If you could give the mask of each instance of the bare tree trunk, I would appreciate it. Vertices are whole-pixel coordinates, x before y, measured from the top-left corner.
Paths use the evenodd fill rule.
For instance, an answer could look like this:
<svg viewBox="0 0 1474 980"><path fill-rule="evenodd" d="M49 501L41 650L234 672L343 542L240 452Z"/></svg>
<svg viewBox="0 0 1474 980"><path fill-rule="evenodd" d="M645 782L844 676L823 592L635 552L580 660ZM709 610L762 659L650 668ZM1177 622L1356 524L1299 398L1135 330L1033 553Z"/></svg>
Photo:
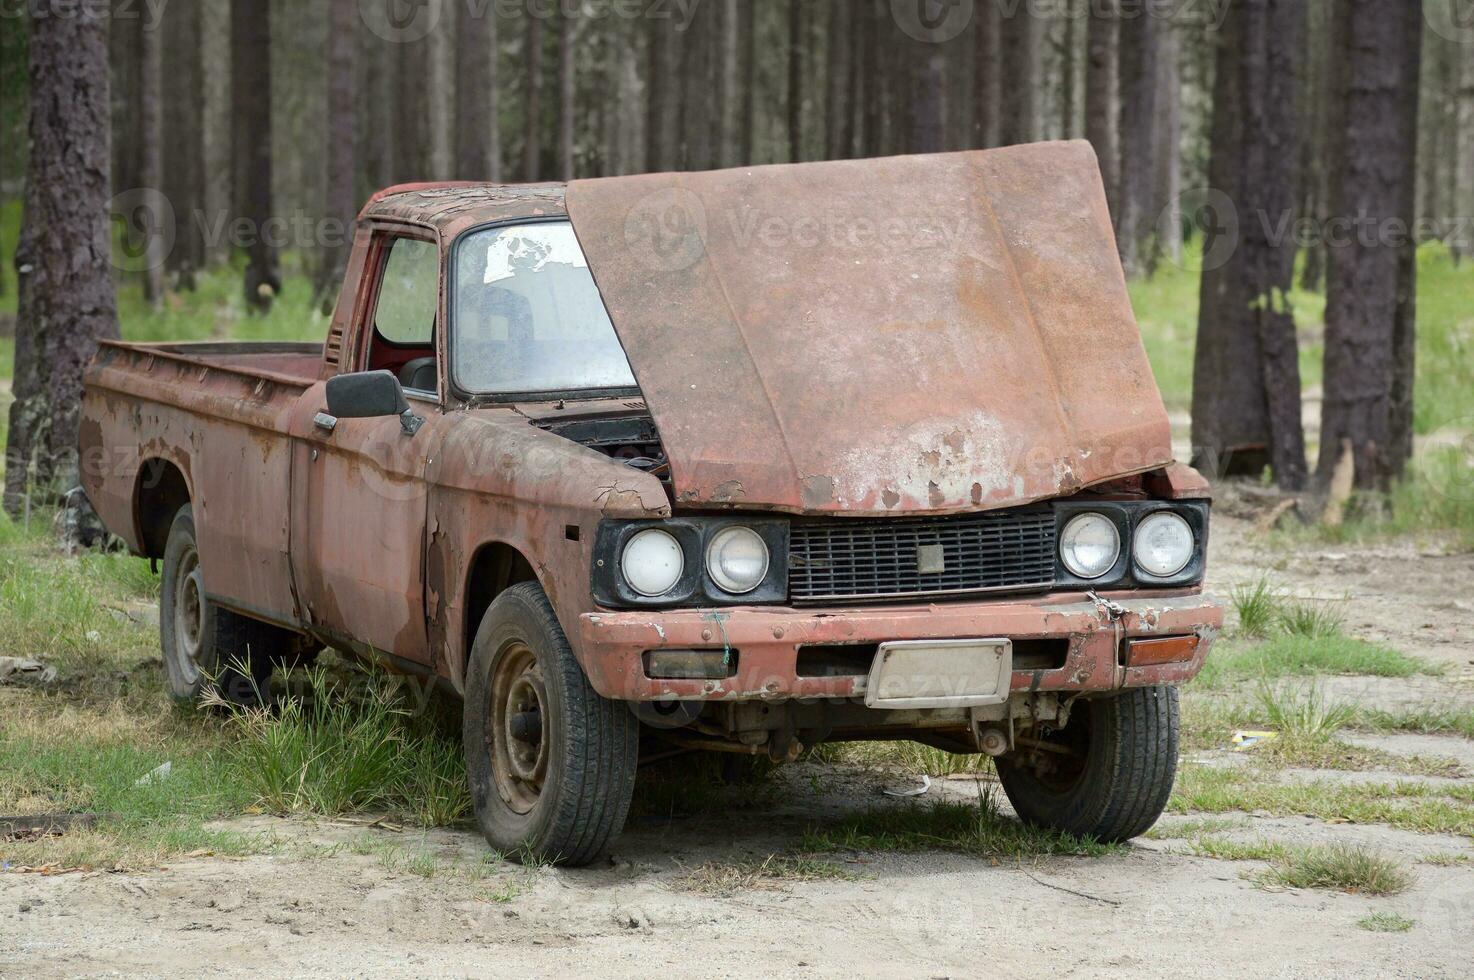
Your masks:
<svg viewBox="0 0 1474 980"><path fill-rule="evenodd" d="M162 60L168 83L162 87L163 138L171 151L162 157L161 174L163 192L174 209L177 237L165 263L181 289L194 290L196 274L205 264L205 242L196 214L205 212L204 81L201 23L202 10L196 3L175 10L162 20Z"/></svg>
<svg viewBox="0 0 1474 980"><path fill-rule="evenodd" d="M1073 139L1079 134L1078 65L1079 31L1079 18L1075 0L1064 0L1061 60L1061 127L1060 134L1062 139Z"/></svg>
<svg viewBox="0 0 1474 980"><path fill-rule="evenodd" d="M756 119L756 46L757 42L754 5L748 0L738 0L739 87L741 91L741 103L738 124L738 158L740 163L747 164L754 162Z"/></svg>
<svg viewBox="0 0 1474 980"><path fill-rule="evenodd" d="M1408 149L1417 145L1417 85L1423 27L1420 0L1390 5L1376 0L1343 0L1343 43L1344 112L1331 214L1355 219L1364 233L1352 233L1329 249L1322 428L1318 480L1328 481L1345 442L1351 444L1358 487L1385 489L1402 470L1411 444L1411 391L1415 289L1414 243L1405 235L1397 242L1393 225L1411 226L1415 204L1416 162Z"/></svg>
<svg viewBox="0 0 1474 980"><path fill-rule="evenodd" d="M789 161L796 162L803 159L803 106L806 94L804 87L804 59L807 40L806 33L805 0L789 0L789 31L787 55L787 113Z"/></svg>
<svg viewBox="0 0 1474 980"><path fill-rule="evenodd" d="M1117 58L1119 30L1115 0L1090 0L1085 86L1085 136L1095 149L1112 214L1118 211L1118 177L1120 160L1117 133L1119 116L1116 101L1118 86Z"/></svg>
<svg viewBox="0 0 1474 980"><path fill-rule="evenodd" d="M668 171L676 169L676 130L678 107L676 87L676 33L673 23L667 18L651 18L649 28L649 63L648 80L649 94L647 128L646 171Z"/></svg>
<svg viewBox="0 0 1474 980"><path fill-rule="evenodd" d="M1000 55L999 144L1004 146L1032 142L1038 135L1038 112L1036 94L1039 83L1039 43L1042 26L1038 18L1031 14L1029 4L1020 2L1011 13L1001 9Z"/></svg>
<svg viewBox="0 0 1474 980"><path fill-rule="evenodd" d="M1332 82L1331 59L1340 55L1340 46L1335 35L1336 18L1331 13L1332 0L1308 0L1304 84L1302 91L1301 183L1300 208L1301 217L1313 223L1316 230L1324 229L1326 224L1331 152L1329 144ZM1301 276L1301 287L1308 291L1318 290L1323 286L1326 258L1322 234L1314 234L1307 243Z"/></svg>
<svg viewBox="0 0 1474 980"><path fill-rule="evenodd" d="M1474 255L1474 44L1464 44L1460 50L1461 58L1458 121L1459 147L1457 157L1456 186L1457 206L1454 212L1464 218L1464 226L1456 230L1455 259Z"/></svg>
<svg viewBox="0 0 1474 980"><path fill-rule="evenodd" d="M397 134L394 123L395 89L395 60L386 43L364 26L359 32L360 68L359 78L360 98L359 118L364 122L357 136L358 156L362 164L363 189L371 192L393 183L396 174Z"/></svg>
<svg viewBox="0 0 1474 980"><path fill-rule="evenodd" d="M995 3L984 3L976 5L972 22L974 46L972 125L971 145L975 148L988 148L998 145L1000 106L1000 53L999 38L1001 27Z"/></svg>
<svg viewBox="0 0 1474 980"><path fill-rule="evenodd" d="M137 68L139 85L136 136L138 185L157 202L162 201L163 188L163 132L161 112L162 54L162 31L156 26L143 26L138 29L139 49ZM165 286L164 277L166 256L162 254L163 239L152 228L144 228L141 243L145 250L142 280L144 299L154 311L161 310ZM163 217L154 215L146 207L127 221L127 234L133 234L135 220L150 220Z"/></svg>
<svg viewBox="0 0 1474 980"><path fill-rule="evenodd" d="M543 69L542 65L543 29L542 18L529 8L524 14L526 19L523 58L525 71L523 96L524 112L523 141L523 179L531 182L540 179L541 161L541 135L542 117L541 98Z"/></svg>
<svg viewBox="0 0 1474 980"><path fill-rule="evenodd" d="M1118 195L1117 236L1122 262L1128 275L1137 276L1149 269L1154 216L1149 214L1153 188L1155 133L1157 122L1157 64L1159 45L1157 17L1139 8L1135 16L1121 21L1119 46L1120 120L1120 183Z"/></svg>
<svg viewBox="0 0 1474 980"><path fill-rule="evenodd" d="M908 43L905 51L910 69L910 110L907 152L926 153L941 152L945 147L946 93L946 61L944 48L941 44L913 40Z"/></svg>
<svg viewBox="0 0 1474 980"><path fill-rule="evenodd" d="M1161 43L1157 79L1158 123L1155 134L1157 146L1154 156L1156 164L1156 178L1151 213L1159 216L1154 228L1156 233L1152 258L1147 270L1148 274L1154 271L1157 257L1164 256L1175 263L1181 260L1183 241L1180 210L1178 203L1181 187L1181 148L1182 124L1180 46L1177 30L1171 23L1163 25L1160 31ZM1293 142L1288 150L1293 153L1295 149Z"/></svg>
<svg viewBox="0 0 1474 980"><path fill-rule="evenodd" d="M578 24L577 14L570 14L566 11L560 16L558 42L558 86L559 90L557 167L560 180L569 181L573 179L575 168L575 152L574 139L576 102L575 47Z"/></svg>
<svg viewBox="0 0 1474 980"><path fill-rule="evenodd" d="M497 32L496 4L488 3L479 13L467 8L462 9L455 44L455 172L457 179L500 181L500 136L498 123Z"/></svg>
<svg viewBox="0 0 1474 980"><path fill-rule="evenodd" d="M862 119L863 138L861 152L864 157L880 156L884 149L884 86L883 25L890 24L889 15L881 13L879 0L870 0L862 14L866 27L865 44L862 57L864 61L865 97Z"/></svg>
<svg viewBox="0 0 1474 980"><path fill-rule="evenodd" d="M244 209L241 214L252 228L244 281L245 300L250 311L265 313L282 287L278 250L265 235L267 223L273 215L273 173L270 4L257 4L248 0L232 0L232 75L238 157L244 168Z"/></svg>
<svg viewBox="0 0 1474 980"><path fill-rule="evenodd" d="M716 109L712 121L712 141L715 155L714 164L718 167L731 167L737 164L736 129L733 95L738 85L738 0L722 0L718 7L719 27L717 34L717 78L715 99Z"/></svg>
<svg viewBox="0 0 1474 980"><path fill-rule="evenodd" d="M829 14L827 30L827 53L825 119L825 159L836 159L849 155L846 140L846 123L850 117L847 97L850 92L850 25L853 15L853 0L829 0Z"/></svg>
<svg viewBox="0 0 1474 980"><path fill-rule="evenodd" d="M320 241L319 262L313 299L327 316L331 314L346 266L357 205L355 137L359 128L356 62L357 44L355 25L358 15L356 0L330 0L326 58L328 84L327 98L325 216L338 224L335 240Z"/></svg>
<svg viewBox="0 0 1474 980"><path fill-rule="evenodd" d="M101 340L119 336L109 250L110 109L106 18L81 16L34 17L29 24L29 153L21 234L15 258L19 274L13 402L10 407L6 451L4 507L13 516L24 514L34 486L48 503L78 481L78 443L83 370Z"/></svg>

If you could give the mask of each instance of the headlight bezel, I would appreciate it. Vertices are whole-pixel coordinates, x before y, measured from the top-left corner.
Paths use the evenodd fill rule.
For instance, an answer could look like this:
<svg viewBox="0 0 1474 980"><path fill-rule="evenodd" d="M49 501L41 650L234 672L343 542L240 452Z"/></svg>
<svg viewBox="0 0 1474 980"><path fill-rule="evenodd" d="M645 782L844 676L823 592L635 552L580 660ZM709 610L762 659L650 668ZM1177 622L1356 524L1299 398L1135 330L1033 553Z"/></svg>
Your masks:
<svg viewBox="0 0 1474 980"><path fill-rule="evenodd" d="M1059 526L1056 548L1057 562L1066 572L1079 579L1092 582L1099 581L1109 575L1119 563L1121 552L1128 544L1123 537L1121 530L1109 515L1097 511L1082 510L1073 514ZM1067 556L1067 537L1072 527L1087 520L1099 521L1113 532L1115 553L1110 564L1095 575L1085 575L1070 567L1070 562Z"/></svg>
<svg viewBox="0 0 1474 980"><path fill-rule="evenodd" d="M1209 500L1060 500L1053 502L1056 520L1055 571L1054 589L1059 590L1093 590L1195 586L1202 581L1206 560ZM1106 574L1094 579L1085 579L1074 575L1063 563L1059 546L1065 526L1075 517L1087 512L1098 513L1110 520L1116 527L1120 542L1116 563ZM1168 511L1185 520L1193 536L1193 555L1182 569L1170 576L1155 576L1136 565L1135 558L1135 531L1148 516L1162 511Z"/></svg>
<svg viewBox="0 0 1474 980"><path fill-rule="evenodd" d="M706 574L715 588L734 595L749 595L766 580L771 568L772 560L772 551L760 533L743 523L729 523L707 535L703 550L703 554ZM731 582L723 582L714 560L714 556L718 543L723 537L744 532L753 536L762 548L763 567L753 584L746 588L730 588Z"/></svg>
<svg viewBox="0 0 1474 980"><path fill-rule="evenodd" d="M1175 510L1159 508L1138 517L1134 524L1131 546L1133 569L1135 574L1151 578L1173 579L1191 563L1196 546L1196 535L1187 519ZM1188 547L1179 564L1170 571L1163 573L1154 571L1146 567L1142 560L1140 547L1148 524L1164 521L1179 524L1188 534Z"/></svg>
<svg viewBox="0 0 1474 980"><path fill-rule="evenodd" d="M599 526L594 545L590 590L596 603L609 608L639 608L747 604L774 604L787 601L788 520L734 515L730 517L687 517L656 520L604 521ZM683 573L673 589L660 596L642 596L625 581L620 567L625 545L636 533L655 527L672 535L681 546L684 560ZM727 592L713 580L706 568L706 551L711 540L723 530L738 526L749 528L761 538L768 550L768 569L759 585L744 594Z"/></svg>

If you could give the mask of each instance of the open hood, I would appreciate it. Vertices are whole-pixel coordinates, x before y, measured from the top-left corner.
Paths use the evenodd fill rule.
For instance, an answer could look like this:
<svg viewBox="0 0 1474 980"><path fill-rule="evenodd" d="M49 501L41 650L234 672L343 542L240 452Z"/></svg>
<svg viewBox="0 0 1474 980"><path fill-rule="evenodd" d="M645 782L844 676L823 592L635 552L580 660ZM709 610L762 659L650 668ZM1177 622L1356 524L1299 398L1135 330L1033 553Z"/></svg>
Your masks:
<svg viewBox="0 0 1474 980"><path fill-rule="evenodd" d="M1000 508L1071 493L1084 486L1160 467L1171 460L1168 420L1134 321L1094 153L1088 143L1073 141L972 152L584 180L567 186L567 210L669 456L677 505L757 508L799 513L940 513Z"/></svg>

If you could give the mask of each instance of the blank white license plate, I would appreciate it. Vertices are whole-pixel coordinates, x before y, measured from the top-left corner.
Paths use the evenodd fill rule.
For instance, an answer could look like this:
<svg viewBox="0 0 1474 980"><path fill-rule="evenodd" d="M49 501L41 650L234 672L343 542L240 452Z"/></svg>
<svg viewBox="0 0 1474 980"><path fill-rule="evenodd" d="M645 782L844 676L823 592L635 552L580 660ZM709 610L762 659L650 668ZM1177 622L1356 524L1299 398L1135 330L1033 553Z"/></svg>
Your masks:
<svg viewBox="0 0 1474 980"><path fill-rule="evenodd" d="M867 680L865 702L868 707L889 709L971 707L1003 703L1008 699L1012 669L1012 645L1009 639L904 640L884 643L879 646Z"/></svg>

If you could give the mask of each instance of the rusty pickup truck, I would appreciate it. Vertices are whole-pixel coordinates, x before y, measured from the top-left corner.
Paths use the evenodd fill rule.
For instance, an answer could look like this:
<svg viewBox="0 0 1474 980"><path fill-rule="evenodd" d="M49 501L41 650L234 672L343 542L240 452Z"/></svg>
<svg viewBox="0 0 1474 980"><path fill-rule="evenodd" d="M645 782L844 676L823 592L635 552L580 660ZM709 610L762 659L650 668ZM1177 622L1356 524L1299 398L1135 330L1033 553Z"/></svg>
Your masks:
<svg viewBox="0 0 1474 980"><path fill-rule="evenodd" d="M137 554L162 560L161 643L173 695L248 698L281 659L321 645L441 679L462 696L464 751L477 820L493 847L586 864L619 833L631 801L641 744L789 759L826 740L903 739L994 758L1005 791L1023 820L1111 841L1142 834L1164 809L1177 767L1178 686L1200 670L1223 615L1203 589L1210 488L1172 454L1167 417L1133 317L1095 159L1088 143L1070 142L961 153L595 179L561 185L415 184L380 191L361 210L340 298L323 343L105 343L87 373L81 445L86 495L107 526Z"/></svg>

